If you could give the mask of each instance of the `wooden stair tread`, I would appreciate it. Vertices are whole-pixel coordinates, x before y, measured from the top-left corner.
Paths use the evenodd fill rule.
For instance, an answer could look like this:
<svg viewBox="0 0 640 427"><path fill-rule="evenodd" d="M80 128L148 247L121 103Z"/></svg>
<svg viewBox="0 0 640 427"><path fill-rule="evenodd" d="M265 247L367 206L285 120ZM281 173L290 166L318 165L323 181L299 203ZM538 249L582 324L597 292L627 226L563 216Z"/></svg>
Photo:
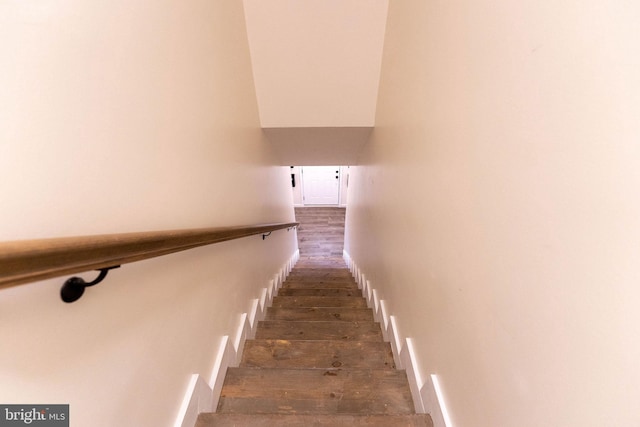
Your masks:
<svg viewBox="0 0 640 427"><path fill-rule="evenodd" d="M362 298L361 292L358 288L353 289L337 288L321 288L301 287L299 288L281 288L278 292L278 296L301 296L340 297L351 297Z"/></svg>
<svg viewBox="0 0 640 427"><path fill-rule="evenodd" d="M310 276L300 275L302 276L290 275L287 279L287 281L308 282L320 281L331 282L350 282L355 283L354 278L350 275L338 276Z"/></svg>
<svg viewBox="0 0 640 427"><path fill-rule="evenodd" d="M333 340L329 341L285 340L246 340L240 367L291 368L310 368L314 369L331 368L351 369L355 368L374 369L395 369L390 343L380 342L349 342Z"/></svg>
<svg viewBox="0 0 640 427"><path fill-rule="evenodd" d="M265 320L281 320L304 321L312 320L313 321L374 321L372 310L368 308L323 307L268 307L266 313Z"/></svg>
<svg viewBox="0 0 640 427"><path fill-rule="evenodd" d="M204 413L199 416L195 427L271 427L275 426L282 427L343 427L354 426L377 427L434 427L429 415L423 414L415 415L299 415L265 414L256 415L252 414L234 414Z"/></svg>
<svg viewBox="0 0 640 427"><path fill-rule="evenodd" d="M382 341L382 332L378 323L372 322L322 321L293 321L267 320L258 322L255 338L260 339L306 340L337 340Z"/></svg>
<svg viewBox="0 0 640 427"><path fill-rule="evenodd" d="M327 255L323 256L307 256L300 259L296 265L296 268L346 268L346 264L340 255L333 257L329 257Z"/></svg>
<svg viewBox="0 0 640 427"><path fill-rule="evenodd" d="M310 296L277 296L273 298L272 307L338 307L361 308L365 308L367 307L365 298L359 297L332 297Z"/></svg>
<svg viewBox="0 0 640 427"><path fill-rule="evenodd" d="M323 289L327 288L332 289L352 289L354 290L359 289L357 285L354 281L325 281L320 280L316 281L287 281L283 283L282 287L283 289L296 288L306 288Z"/></svg>
<svg viewBox="0 0 640 427"><path fill-rule="evenodd" d="M307 277L326 277L333 276L346 277L350 278L351 274L349 270L345 268L323 268L305 267L297 267L290 272L290 277L296 277L300 276Z"/></svg>
<svg viewBox="0 0 640 427"><path fill-rule="evenodd" d="M316 279L325 279L323 278L341 280L354 280L353 276L349 270L345 268L334 269L325 267L316 268L305 268L293 270L289 273L288 278L293 279L311 280Z"/></svg>
<svg viewBox="0 0 640 427"><path fill-rule="evenodd" d="M320 413L365 414L414 414L414 409L405 372L400 370L380 369L285 369L263 368L228 368L218 407L218 412L225 413Z"/></svg>

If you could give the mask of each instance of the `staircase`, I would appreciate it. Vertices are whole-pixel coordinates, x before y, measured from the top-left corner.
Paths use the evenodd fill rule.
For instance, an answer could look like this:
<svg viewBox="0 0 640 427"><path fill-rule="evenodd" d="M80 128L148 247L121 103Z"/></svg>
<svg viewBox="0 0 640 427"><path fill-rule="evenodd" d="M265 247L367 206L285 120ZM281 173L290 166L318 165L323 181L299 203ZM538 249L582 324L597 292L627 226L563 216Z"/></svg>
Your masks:
<svg viewBox="0 0 640 427"><path fill-rule="evenodd" d="M383 341L381 330L344 263L340 258L302 258L291 273L268 310L264 321L259 322L255 338L246 342L240 367L228 369L216 413L200 413L196 427L224 426L433 426L429 415L415 414L405 371L395 369L390 345Z"/></svg>

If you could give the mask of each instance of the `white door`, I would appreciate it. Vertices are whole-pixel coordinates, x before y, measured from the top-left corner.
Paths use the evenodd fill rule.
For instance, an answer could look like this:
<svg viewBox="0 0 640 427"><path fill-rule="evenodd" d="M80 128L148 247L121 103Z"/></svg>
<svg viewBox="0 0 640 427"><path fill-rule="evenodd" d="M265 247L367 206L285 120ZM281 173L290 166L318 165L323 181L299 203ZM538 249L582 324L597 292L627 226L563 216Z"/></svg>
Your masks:
<svg viewBox="0 0 640 427"><path fill-rule="evenodd" d="M306 166L302 168L303 194L303 203L306 205L338 205L339 201L339 172L340 168L337 166Z"/></svg>

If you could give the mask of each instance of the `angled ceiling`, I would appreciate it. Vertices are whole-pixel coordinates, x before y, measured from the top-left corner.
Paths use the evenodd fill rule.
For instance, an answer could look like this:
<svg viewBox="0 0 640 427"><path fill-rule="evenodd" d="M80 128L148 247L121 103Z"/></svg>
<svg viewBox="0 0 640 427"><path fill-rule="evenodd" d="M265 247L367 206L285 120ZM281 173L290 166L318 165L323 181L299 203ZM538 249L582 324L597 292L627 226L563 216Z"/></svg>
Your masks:
<svg viewBox="0 0 640 427"><path fill-rule="evenodd" d="M317 164L317 158L345 156L345 160L353 161L355 150L362 146L363 128L372 128L374 124L388 0L244 0L248 34L261 124L278 153L289 152L288 158L281 164ZM290 150L297 139L301 144L296 151ZM291 163L293 151L299 161ZM332 139L325 144L320 135ZM324 133L320 128L331 128ZM286 128L296 128L288 133Z"/></svg>

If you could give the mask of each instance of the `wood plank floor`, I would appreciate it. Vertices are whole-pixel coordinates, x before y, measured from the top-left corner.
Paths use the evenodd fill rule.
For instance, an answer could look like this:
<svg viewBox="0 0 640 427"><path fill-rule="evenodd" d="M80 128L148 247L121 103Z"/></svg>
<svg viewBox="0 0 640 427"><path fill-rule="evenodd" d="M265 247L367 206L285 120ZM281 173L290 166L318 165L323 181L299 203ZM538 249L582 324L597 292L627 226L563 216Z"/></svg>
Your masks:
<svg viewBox="0 0 640 427"><path fill-rule="evenodd" d="M305 212L295 214L302 224L299 230L301 257L268 309L264 320L258 323L255 339L246 341L240 366L228 369L216 413L200 414L196 427L226 426L384 426L433 427L429 415L415 413L405 371L396 369L390 345L382 340L381 329L342 259L342 235L344 228L344 208L341 213L334 208L303 208ZM333 238L326 240L322 237L327 226Z"/></svg>
<svg viewBox="0 0 640 427"><path fill-rule="evenodd" d="M301 257L342 257L344 238L344 228L346 208L334 207L300 207L295 209L296 221L301 222L297 230L300 253Z"/></svg>

